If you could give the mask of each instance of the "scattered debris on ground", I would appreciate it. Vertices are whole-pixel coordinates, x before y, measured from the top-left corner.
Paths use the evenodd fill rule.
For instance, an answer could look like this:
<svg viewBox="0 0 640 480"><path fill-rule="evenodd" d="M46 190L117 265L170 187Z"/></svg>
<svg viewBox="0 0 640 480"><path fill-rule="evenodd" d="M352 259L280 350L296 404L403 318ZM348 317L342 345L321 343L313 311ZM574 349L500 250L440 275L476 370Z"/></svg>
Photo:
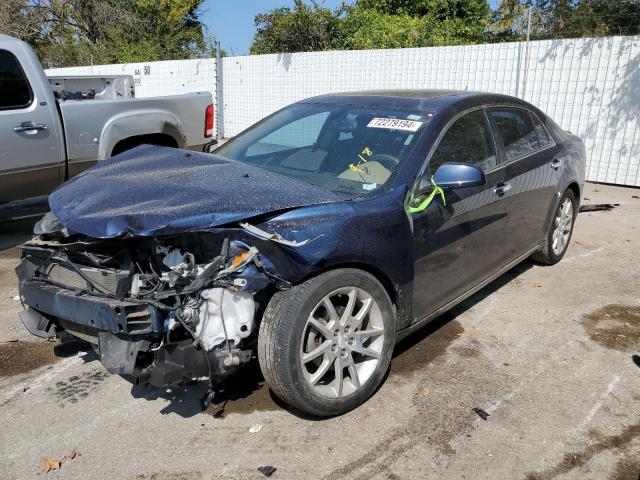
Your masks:
<svg viewBox="0 0 640 480"><path fill-rule="evenodd" d="M5 344L11 344L18 343L19 340L16 338L12 338L10 339L1 341L0 343Z"/></svg>
<svg viewBox="0 0 640 480"><path fill-rule="evenodd" d="M619 203L605 203L601 204L597 204L585 205L580 206L579 211L580 212L603 211L608 211L620 205Z"/></svg>
<svg viewBox="0 0 640 480"><path fill-rule="evenodd" d="M79 451L74 449L70 451L64 456L68 459L72 460L81 455Z"/></svg>
<svg viewBox="0 0 640 480"><path fill-rule="evenodd" d="M270 466L264 466L258 468L258 471L267 477L270 477L277 469L276 467Z"/></svg>
<svg viewBox="0 0 640 480"><path fill-rule="evenodd" d="M531 287L536 288L543 288L543 285L539 283L535 283L531 285L533 286Z"/></svg>
<svg viewBox="0 0 640 480"><path fill-rule="evenodd" d="M65 454L62 458L58 459L46 458L42 461L41 470L44 473L48 473L49 471L61 469L64 460L72 460L81 455L79 451L74 449Z"/></svg>
<svg viewBox="0 0 640 480"><path fill-rule="evenodd" d="M260 432L260 431L263 427L263 425L261 424L258 424L254 425L249 428L249 433L254 434Z"/></svg>
<svg viewBox="0 0 640 480"><path fill-rule="evenodd" d="M56 459L50 459L46 458L48 459L44 459L42 464L41 469L43 473L47 473L52 470L56 470L60 468L61 464L60 460Z"/></svg>
<svg viewBox="0 0 640 480"><path fill-rule="evenodd" d="M474 412L481 418L485 421L487 420L490 415L485 411L479 408L476 407L471 410Z"/></svg>

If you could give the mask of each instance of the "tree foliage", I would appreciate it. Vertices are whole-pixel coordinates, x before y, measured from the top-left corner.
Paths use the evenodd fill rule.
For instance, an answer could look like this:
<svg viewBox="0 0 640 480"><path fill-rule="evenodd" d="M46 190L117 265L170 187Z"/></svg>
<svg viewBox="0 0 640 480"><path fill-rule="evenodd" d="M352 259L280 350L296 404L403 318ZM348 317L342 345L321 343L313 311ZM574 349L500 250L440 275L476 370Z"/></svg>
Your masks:
<svg viewBox="0 0 640 480"><path fill-rule="evenodd" d="M491 12L486 0L419 0L415 1L401 0L361 0L351 7L344 7L341 25L341 46L346 49L416 47L478 43L486 40L485 34Z"/></svg>
<svg viewBox="0 0 640 480"><path fill-rule="evenodd" d="M640 33L640 2L636 0L538 0L533 5L535 14L539 17L534 34L536 38L567 38L589 36L634 35Z"/></svg>
<svg viewBox="0 0 640 480"><path fill-rule="evenodd" d="M334 11L321 6L315 1L296 0L293 8L280 8L256 17L257 32L250 51L255 54L340 49L361 49L418 47L521 40L526 37L528 22L528 9L532 8L531 35L533 39L640 34L640 0L501 0L493 13L486 0L357 0Z"/></svg>
<svg viewBox="0 0 640 480"><path fill-rule="evenodd" d="M257 33L252 44L251 53L257 54L262 53L289 52L340 49L395 48L483 42L491 11L486 0L359 0L353 5L344 5L335 11L322 7L314 0L309 3L299 0L295 0L293 8L279 8L267 13L256 16Z"/></svg>
<svg viewBox="0 0 640 480"><path fill-rule="evenodd" d="M277 8L267 13L256 15L255 20L257 32L251 47L251 53L256 54L278 52L284 51L289 52L328 50L337 46L339 20L337 15L329 9L322 7L314 0L308 5L301 0L295 0L293 9L288 7Z"/></svg>
<svg viewBox="0 0 640 480"><path fill-rule="evenodd" d="M0 32L26 40L33 46L44 65L50 67L104 63L120 63L138 61L191 58L210 54L211 42L207 41L203 26L198 19L198 10L203 0L0 0Z"/></svg>
<svg viewBox="0 0 640 480"><path fill-rule="evenodd" d="M640 35L640 2L636 0L501 0L492 23L492 28L497 40L520 40L526 37L527 21L527 9L531 8L531 39L552 39L624 35Z"/></svg>

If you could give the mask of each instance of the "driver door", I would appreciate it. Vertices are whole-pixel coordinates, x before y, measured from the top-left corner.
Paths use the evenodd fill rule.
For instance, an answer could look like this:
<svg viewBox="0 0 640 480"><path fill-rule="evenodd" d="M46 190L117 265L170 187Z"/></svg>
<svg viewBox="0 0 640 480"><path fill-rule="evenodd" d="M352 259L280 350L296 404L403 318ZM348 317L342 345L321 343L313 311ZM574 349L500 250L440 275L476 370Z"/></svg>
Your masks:
<svg viewBox="0 0 640 480"><path fill-rule="evenodd" d="M414 237L414 320L419 321L461 295L494 273L507 261L508 251L505 241L507 218L507 212L502 203L500 186L504 183L504 168L498 168L496 148L489 123L483 110L478 109L463 114L447 127L439 139L437 146L428 161L424 174L428 179L443 162L461 162L480 166L486 174L486 185L474 187L450 189L445 190L446 207L437 196L425 211L412 214Z"/></svg>

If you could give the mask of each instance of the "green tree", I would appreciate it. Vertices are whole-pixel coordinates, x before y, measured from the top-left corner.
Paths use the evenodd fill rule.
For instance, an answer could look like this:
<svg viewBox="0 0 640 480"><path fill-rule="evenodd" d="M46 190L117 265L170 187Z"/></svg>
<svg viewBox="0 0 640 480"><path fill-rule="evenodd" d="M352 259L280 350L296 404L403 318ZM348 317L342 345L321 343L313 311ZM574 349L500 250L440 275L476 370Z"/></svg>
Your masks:
<svg viewBox="0 0 640 480"><path fill-rule="evenodd" d="M293 9L288 7L277 8L265 14L260 14L255 17L255 23L257 31L251 46L251 54L291 52L327 50L335 48L339 33L338 26L340 21L337 13L321 6L314 0L308 5L301 0L295 0Z"/></svg>
<svg viewBox="0 0 640 480"><path fill-rule="evenodd" d="M198 19L199 10L202 0L2 0L0 15L0 32L22 38L31 44L46 67L81 65L101 63L117 63L188 58L207 56L211 53L211 42L207 41L203 26Z"/></svg>
<svg viewBox="0 0 640 480"><path fill-rule="evenodd" d="M527 5L518 0L501 0L496 10L493 14L492 22L490 27L495 40L500 41L507 41L522 40L526 38L526 32L528 21Z"/></svg>
<svg viewBox="0 0 640 480"><path fill-rule="evenodd" d="M468 44L486 41L491 12L486 0L361 0L351 7L344 7L346 13L342 18L342 47L347 49L419 47L443 45Z"/></svg>
<svg viewBox="0 0 640 480"><path fill-rule="evenodd" d="M140 28L134 30L128 35L118 36L114 42L116 56L120 62L129 62L191 58L210 54L213 47L207 43L203 28L198 18L200 6L204 0L137 0L135 9Z"/></svg>
<svg viewBox="0 0 640 480"><path fill-rule="evenodd" d="M527 9L531 8L531 39L553 39L618 35L634 35L640 33L640 2L636 0L502 0L495 13L491 28L496 40L520 40L525 38L527 29Z"/></svg>
<svg viewBox="0 0 640 480"><path fill-rule="evenodd" d="M627 35L635 35L640 33L640 2L636 0L538 0L533 3L534 14L541 18L533 35L537 38L566 38L592 36Z"/></svg>
<svg viewBox="0 0 640 480"><path fill-rule="evenodd" d="M486 0L357 0L354 5L344 5L335 11L322 7L314 0L309 5L302 0L295 0L294 8L279 8L256 17L257 32L250 51L254 54L339 49L395 48L474 43L486 40L491 11Z"/></svg>

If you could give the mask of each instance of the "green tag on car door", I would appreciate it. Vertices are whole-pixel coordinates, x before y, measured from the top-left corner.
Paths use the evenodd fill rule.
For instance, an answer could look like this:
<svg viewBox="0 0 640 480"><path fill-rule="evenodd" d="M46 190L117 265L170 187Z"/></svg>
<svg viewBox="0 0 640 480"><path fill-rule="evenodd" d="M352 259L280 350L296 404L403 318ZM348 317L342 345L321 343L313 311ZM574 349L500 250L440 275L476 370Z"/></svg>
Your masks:
<svg viewBox="0 0 640 480"><path fill-rule="evenodd" d="M447 206L446 205L444 190L439 186L436 183L433 176L431 178L431 182L434 188L430 194L417 206L413 207L409 206L409 213L416 213L424 211L431 203L435 197L439 194L441 198L443 205Z"/></svg>

